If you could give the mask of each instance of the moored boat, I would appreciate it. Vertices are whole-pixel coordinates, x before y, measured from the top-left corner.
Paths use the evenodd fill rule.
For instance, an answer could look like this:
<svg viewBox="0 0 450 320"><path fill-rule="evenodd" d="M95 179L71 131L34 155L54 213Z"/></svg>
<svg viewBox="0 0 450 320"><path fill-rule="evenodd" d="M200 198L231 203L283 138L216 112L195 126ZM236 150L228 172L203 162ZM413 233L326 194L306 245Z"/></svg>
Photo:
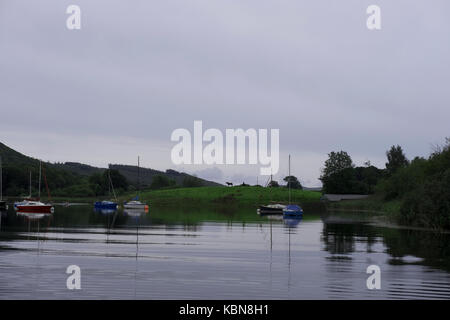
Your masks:
<svg viewBox="0 0 450 320"><path fill-rule="evenodd" d="M144 210L148 210L148 205L139 201L140 183L140 169L139 171L140 165L140 159L138 156L138 164L137 169L138 167L137 182L137 194L135 198L134 198L130 201L124 203L124 209L131 209Z"/></svg>
<svg viewBox="0 0 450 320"><path fill-rule="evenodd" d="M115 201L110 201L106 200L100 201L96 201L94 204L94 209L97 210L117 210L118 208L117 198L115 193L114 188L110 174L110 169L108 169L107 174L108 172L109 188L109 194L111 197L111 189L113 194Z"/></svg>
<svg viewBox="0 0 450 320"><path fill-rule="evenodd" d="M21 213L41 213L45 214L45 213L49 214L54 212L54 208L52 205L43 203L39 201L24 201L24 202L16 206L18 212Z"/></svg>
<svg viewBox="0 0 450 320"><path fill-rule="evenodd" d="M110 201L98 201L94 203L94 208L97 209L104 209L115 210L118 208L118 204L116 202Z"/></svg>
<svg viewBox="0 0 450 320"><path fill-rule="evenodd" d="M124 209L131 209L144 210L148 210L148 205L138 200L132 200L130 201L125 203L124 205Z"/></svg>
<svg viewBox="0 0 450 320"><path fill-rule="evenodd" d="M39 199L36 199L32 198L31 193L31 170L29 173L29 193L28 197L25 198L21 201L17 201L13 203L14 210L18 210L18 206L21 205L23 205L30 201L39 201Z"/></svg>
<svg viewBox="0 0 450 320"><path fill-rule="evenodd" d="M46 204L40 201L41 178L42 168L42 162L40 162L39 173L39 179L38 198L34 199L30 198L23 200L24 201L14 203L14 207L19 213L40 214L50 214L54 212L54 207L50 204ZM30 174L30 196L31 194L31 172ZM50 198L50 194L49 192L47 182L46 187ZM46 182L45 174L44 172L44 177Z"/></svg>
<svg viewBox="0 0 450 320"><path fill-rule="evenodd" d="M292 205L287 205L283 210L283 214L286 216L303 216L303 211L301 207L297 205L291 204Z"/></svg>
<svg viewBox="0 0 450 320"><path fill-rule="evenodd" d="M279 204L272 204L268 205L262 205L258 207L257 212L259 214L283 214L283 210L286 206L287 205Z"/></svg>
<svg viewBox="0 0 450 320"><path fill-rule="evenodd" d="M291 181L290 161L290 154L289 156L289 173L288 177L289 199L289 204L282 210L284 216L295 217L299 217L303 216L303 212L302 208L298 205L294 204L291 204L291 186L290 179Z"/></svg>

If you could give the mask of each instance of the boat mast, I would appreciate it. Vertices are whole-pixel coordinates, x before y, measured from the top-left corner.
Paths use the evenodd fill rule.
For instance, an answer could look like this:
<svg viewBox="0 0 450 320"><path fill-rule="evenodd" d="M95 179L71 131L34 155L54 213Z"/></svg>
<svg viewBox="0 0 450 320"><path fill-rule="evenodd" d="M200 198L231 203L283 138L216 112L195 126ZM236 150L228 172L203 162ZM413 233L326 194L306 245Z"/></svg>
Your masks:
<svg viewBox="0 0 450 320"><path fill-rule="evenodd" d="M137 185L137 192L138 190L137 194L139 197L140 189L140 158L138 155L138 170Z"/></svg>
<svg viewBox="0 0 450 320"><path fill-rule="evenodd" d="M41 173L42 167L42 163L40 160L39 173L39 184L38 195L39 200L40 198L41 182Z"/></svg>
<svg viewBox="0 0 450 320"><path fill-rule="evenodd" d="M288 164L289 170L288 181L289 197L289 205L291 202L291 183L290 185L291 178L290 163L290 154L289 157L289 166Z"/></svg>
<svg viewBox="0 0 450 320"><path fill-rule="evenodd" d="M31 170L29 172L29 198L31 198L31 187L32 189L31 185L32 181L31 183L32 177L31 179L32 175Z"/></svg>
<svg viewBox="0 0 450 320"><path fill-rule="evenodd" d="M0 202L2 199L2 188L3 190L2 181L2 160L0 155Z"/></svg>
<svg viewBox="0 0 450 320"><path fill-rule="evenodd" d="M117 202L117 199L114 188L111 177L110 172L110 170L108 170L108 176L110 184L110 186L112 190L115 201Z"/></svg>

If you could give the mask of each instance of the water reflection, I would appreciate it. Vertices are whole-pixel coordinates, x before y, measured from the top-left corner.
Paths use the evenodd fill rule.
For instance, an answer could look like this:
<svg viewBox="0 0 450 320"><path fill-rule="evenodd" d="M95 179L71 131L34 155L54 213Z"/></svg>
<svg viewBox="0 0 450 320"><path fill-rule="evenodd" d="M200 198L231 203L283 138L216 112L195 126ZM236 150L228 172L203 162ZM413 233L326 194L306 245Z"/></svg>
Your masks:
<svg viewBox="0 0 450 320"><path fill-rule="evenodd" d="M450 298L450 243L449 235L423 231L377 227L361 217L343 214L333 215L307 213L302 219L289 218L284 220L283 215L259 216L251 209L239 208L218 210L205 208L157 208L151 212L132 210L93 211L91 205L59 206L53 215L20 215L11 210L0 216L0 298L82 298L91 299L124 298L128 299L153 298L176 299L181 298L218 299L239 298L252 299L378 298L441 297ZM84 270L83 293L68 292L65 286L64 269L71 264L77 264ZM365 270L370 263L380 265L382 272L382 291L368 291L365 284L367 277ZM29 283L35 283L34 289L29 291Z"/></svg>
<svg viewBox="0 0 450 320"><path fill-rule="evenodd" d="M283 216L283 220L284 224L287 228L288 234L288 288L292 287L291 286L291 234L296 232L294 230L299 224L302 220L302 216L295 217L293 216Z"/></svg>
<svg viewBox="0 0 450 320"><path fill-rule="evenodd" d="M136 229L136 250L135 257L134 282L134 299L138 298L137 297L137 287L138 267L139 245L139 229L141 217L147 214L148 212L148 207L145 209L125 209L124 211L124 215L129 217L134 221Z"/></svg>
<svg viewBox="0 0 450 320"><path fill-rule="evenodd" d="M119 209L115 209L99 208L95 208L94 206L94 212L99 213L106 216L107 215L115 214L118 210Z"/></svg>
<svg viewBox="0 0 450 320"><path fill-rule="evenodd" d="M302 217L292 217L286 218L288 217L283 217L284 224L290 228L296 228L301 221L302 221Z"/></svg>

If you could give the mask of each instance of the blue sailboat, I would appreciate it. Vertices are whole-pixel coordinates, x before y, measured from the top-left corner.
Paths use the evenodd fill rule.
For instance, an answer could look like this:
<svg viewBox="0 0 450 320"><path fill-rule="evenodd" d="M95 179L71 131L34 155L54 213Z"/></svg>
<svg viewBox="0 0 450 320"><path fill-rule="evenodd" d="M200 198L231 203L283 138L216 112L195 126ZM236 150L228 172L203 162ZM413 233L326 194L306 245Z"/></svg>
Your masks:
<svg viewBox="0 0 450 320"><path fill-rule="evenodd" d="M289 205L287 205L283 210L284 217L285 216L303 216L303 211L301 207L297 205L291 204Z"/></svg>
<svg viewBox="0 0 450 320"><path fill-rule="evenodd" d="M109 170L108 168L109 187L110 191L112 189L115 201L105 201L107 200L101 201L96 201L94 204L94 209L97 210L114 210L114 211L118 209L118 205L117 200L112 182Z"/></svg>
<svg viewBox="0 0 450 320"><path fill-rule="evenodd" d="M283 209L283 214L284 216L295 217L302 217L303 215L303 210L300 206L295 204L291 204L291 193L290 189L291 185L290 182L291 178L290 165L290 154L289 157L289 176L288 180L289 196L289 204L284 208Z"/></svg>

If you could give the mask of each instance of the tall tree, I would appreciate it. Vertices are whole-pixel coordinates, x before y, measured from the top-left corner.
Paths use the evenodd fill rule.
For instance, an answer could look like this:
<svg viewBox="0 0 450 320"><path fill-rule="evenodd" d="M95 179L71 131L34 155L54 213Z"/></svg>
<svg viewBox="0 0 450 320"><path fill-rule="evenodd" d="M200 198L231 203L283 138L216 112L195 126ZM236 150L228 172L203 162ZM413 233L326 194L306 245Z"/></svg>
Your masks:
<svg viewBox="0 0 450 320"><path fill-rule="evenodd" d="M292 176L286 176L283 180L288 183L287 184L286 187L290 187L292 189L302 189L302 185L301 184L297 178L297 177L290 175Z"/></svg>
<svg viewBox="0 0 450 320"><path fill-rule="evenodd" d="M105 179L107 179L108 171L111 179L112 185L113 183L114 188L119 189L127 190L128 186L128 182L125 176L122 175L118 170L114 169L109 169L105 171L104 175Z"/></svg>
<svg viewBox="0 0 450 320"><path fill-rule="evenodd" d="M390 149L390 150L386 152L386 154L388 161L386 164L386 168L389 175L391 175L396 172L399 168L406 167L409 163L409 162L404 153L400 145L395 146L393 145Z"/></svg>
<svg viewBox="0 0 450 320"><path fill-rule="evenodd" d="M277 181L273 180L271 180L268 185L268 187L279 187L279 183Z"/></svg>
<svg viewBox="0 0 450 320"><path fill-rule="evenodd" d="M340 171L345 169L354 167L352 160L348 153L344 151L334 152L334 151L328 154L329 158L325 161L325 165L322 171L322 175L320 179L323 180Z"/></svg>

